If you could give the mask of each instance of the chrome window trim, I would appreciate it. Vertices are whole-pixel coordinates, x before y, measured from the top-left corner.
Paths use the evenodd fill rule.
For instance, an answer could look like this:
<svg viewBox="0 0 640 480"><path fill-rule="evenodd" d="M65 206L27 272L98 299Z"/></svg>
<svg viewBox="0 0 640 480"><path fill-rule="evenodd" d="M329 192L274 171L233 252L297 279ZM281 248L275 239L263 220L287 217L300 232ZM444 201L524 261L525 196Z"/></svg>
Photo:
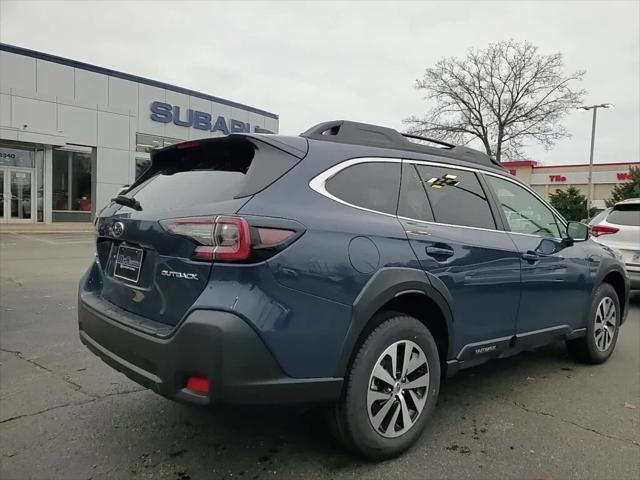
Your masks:
<svg viewBox="0 0 640 480"><path fill-rule="evenodd" d="M344 161L326 170L315 177L309 183L309 187L318 193L343 205L365 211L395 218L397 218L397 215L370 209L352 204L341 199L335 196L326 190L326 182L338 173L351 166L363 163L402 163L402 160L397 158L373 157L359 157Z"/></svg>
<svg viewBox="0 0 640 480"><path fill-rule="evenodd" d="M310 188L320 194L343 205L360 210L385 216L427 224L476 230L511 234L539 238L552 238L558 240L563 240L561 238L522 233L505 230L449 224L422 220L378 211L355 205L345 201L333 195L326 190L325 183L339 172L351 166L363 163L375 163L379 162L396 163L407 163L449 168L454 169L489 175L508 181L526 190L543 203L566 229L566 223L559 213L535 191L518 181L498 173L475 168L439 162L383 157L357 157L342 162L333 166L311 179L309 183Z"/></svg>
<svg viewBox="0 0 640 480"><path fill-rule="evenodd" d="M505 230L500 230L496 228L492 229L486 228L451 224L436 222L421 220L403 216L397 215L397 218L405 220L417 222L425 224L436 225L450 227L454 227L468 229L478 230L483 231L503 233L513 233Z"/></svg>

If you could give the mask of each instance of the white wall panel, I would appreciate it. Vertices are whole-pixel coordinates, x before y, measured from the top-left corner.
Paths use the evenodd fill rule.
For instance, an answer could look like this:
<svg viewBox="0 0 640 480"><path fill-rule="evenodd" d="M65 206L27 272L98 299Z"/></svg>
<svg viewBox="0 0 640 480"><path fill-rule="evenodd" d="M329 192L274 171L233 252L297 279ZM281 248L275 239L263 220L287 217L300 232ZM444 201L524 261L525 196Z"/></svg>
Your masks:
<svg viewBox="0 0 640 480"><path fill-rule="evenodd" d="M190 103L189 100L189 96L168 90L166 90L166 103L171 105L180 107L180 114L179 119L182 121L188 121L188 112ZM190 127L176 125L174 122L165 124L164 136L172 138L183 139L185 140L189 138L189 131Z"/></svg>
<svg viewBox="0 0 640 480"><path fill-rule="evenodd" d="M39 95L45 95L53 97L60 97L67 100L74 100L74 68L42 60L37 60L37 91Z"/></svg>
<svg viewBox="0 0 640 480"><path fill-rule="evenodd" d="M97 146L104 147L129 150L129 116L117 114L98 110L98 131Z"/></svg>
<svg viewBox="0 0 640 480"><path fill-rule="evenodd" d="M68 143L90 146L96 146L97 142L97 109L93 110L61 104L58 104L58 127L65 136Z"/></svg>
<svg viewBox="0 0 640 480"><path fill-rule="evenodd" d="M137 138L136 140L137 132L137 119L132 113L129 117L129 148L132 152L136 150Z"/></svg>
<svg viewBox="0 0 640 480"><path fill-rule="evenodd" d="M232 107L231 115L233 119L239 120L243 122L248 122L249 120L249 113L248 111Z"/></svg>
<svg viewBox="0 0 640 480"><path fill-rule="evenodd" d="M121 186L129 183L129 175L130 153L127 151L101 147L97 147L97 179L101 182L117 184Z"/></svg>
<svg viewBox="0 0 640 480"><path fill-rule="evenodd" d="M0 54L0 90L4 93L9 93L9 90L13 88L32 92L36 92L36 59L3 51Z"/></svg>
<svg viewBox="0 0 640 480"><path fill-rule="evenodd" d="M7 94L0 94L0 125L7 127L11 126L11 121L10 117L11 111L11 96Z"/></svg>
<svg viewBox="0 0 640 480"><path fill-rule="evenodd" d="M109 183L97 181L96 186L96 211L98 211L109 203L110 199L116 196L120 189L122 188L123 184L115 183Z"/></svg>
<svg viewBox="0 0 640 480"><path fill-rule="evenodd" d="M138 112L138 84L112 76L108 77L109 99L109 105L115 107L124 109L133 112Z"/></svg>
<svg viewBox="0 0 640 480"><path fill-rule="evenodd" d="M252 112L249 113L250 131L253 132L255 131L255 126L257 126L261 128L265 128L265 117L262 115L257 114Z"/></svg>
<svg viewBox="0 0 640 480"><path fill-rule="evenodd" d="M155 101L165 102L166 98L165 96L166 90L142 84L139 84L138 92L138 132L163 136L164 134L164 123L157 122L150 120L150 105Z"/></svg>
<svg viewBox="0 0 640 480"><path fill-rule="evenodd" d="M21 129L27 124L26 130L44 133L57 133L56 103L16 96L12 96L12 126Z"/></svg>
<svg viewBox="0 0 640 480"><path fill-rule="evenodd" d="M103 105L107 105L109 92L107 76L86 70L79 69L75 69L75 98L80 102Z"/></svg>

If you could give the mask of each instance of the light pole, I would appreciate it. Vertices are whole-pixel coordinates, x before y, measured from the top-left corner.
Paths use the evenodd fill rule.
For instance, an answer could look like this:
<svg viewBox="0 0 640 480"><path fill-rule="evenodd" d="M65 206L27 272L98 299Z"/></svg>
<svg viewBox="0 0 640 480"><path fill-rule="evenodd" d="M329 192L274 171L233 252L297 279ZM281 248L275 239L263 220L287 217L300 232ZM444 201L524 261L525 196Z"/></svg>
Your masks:
<svg viewBox="0 0 640 480"><path fill-rule="evenodd" d="M585 111L593 110L592 125L590 149L590 156L588 174L588 184L587 207L586 218L589 219L590 215L592 200L592 173L594 149L595 134L597 113L598 108L614 108L613 104L606 103L595 105L578 107L578 110Z"/></svg>

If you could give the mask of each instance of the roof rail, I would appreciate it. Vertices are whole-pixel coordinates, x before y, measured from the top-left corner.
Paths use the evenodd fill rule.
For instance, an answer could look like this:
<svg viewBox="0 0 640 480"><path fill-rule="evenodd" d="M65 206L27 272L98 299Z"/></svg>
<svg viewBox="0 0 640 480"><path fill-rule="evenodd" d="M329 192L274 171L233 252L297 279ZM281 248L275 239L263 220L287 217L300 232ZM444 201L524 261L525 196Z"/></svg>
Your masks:
<svg viewBox="0 0 640 480"><path fill-rule="evenodd" d="M391 128L380 126L343 120L336 120L321 123L312 127L299 136L311 139L341 143L372 146L384 148L397 149L448 157L496 168L505 169L502 165L493 158L480 151L463 146L459 146L442 141L410 134L401 133ZM410 141L409 139L423 140L440 146L430 146Z"/></svg>
<svg viewBox="0 0 640 480"><path fill-rule="evenodd" d="M427 137L420 136L412 134L405 133L401 133L402 137L413 139L425 141L436 144L444 146L450 148L454 148L455 146L456 145L443 141L434 139Z"/></svg>

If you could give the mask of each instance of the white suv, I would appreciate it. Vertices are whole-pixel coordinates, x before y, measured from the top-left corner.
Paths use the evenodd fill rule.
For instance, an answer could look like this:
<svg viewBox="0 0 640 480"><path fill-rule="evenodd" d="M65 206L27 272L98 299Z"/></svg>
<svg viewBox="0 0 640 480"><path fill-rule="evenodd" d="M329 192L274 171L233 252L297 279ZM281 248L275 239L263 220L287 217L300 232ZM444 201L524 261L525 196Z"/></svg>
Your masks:
<svg viewBox="0 0 640 480"><path fill-rule="evenodd" d="M631 283L631 289L640 289L640 198L632 198L620 202L596 215L589 223L592 235L596 237L598 242L606 245L620 252L623 258Z"/></svg>

